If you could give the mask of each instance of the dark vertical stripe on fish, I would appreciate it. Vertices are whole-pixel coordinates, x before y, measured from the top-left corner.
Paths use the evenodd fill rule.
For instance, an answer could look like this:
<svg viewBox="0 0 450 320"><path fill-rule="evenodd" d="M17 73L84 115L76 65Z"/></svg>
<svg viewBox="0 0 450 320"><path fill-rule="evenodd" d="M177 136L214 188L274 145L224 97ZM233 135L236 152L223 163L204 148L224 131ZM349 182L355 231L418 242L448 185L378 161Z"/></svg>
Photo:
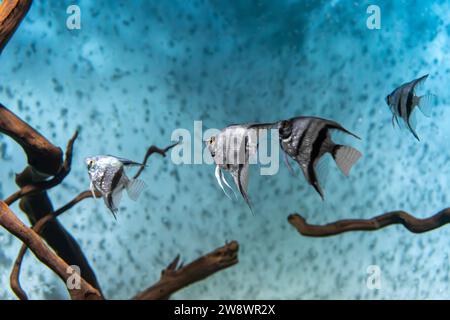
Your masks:
<svg viewBox="0 0 450 320"><path fill-rule="evenodd" d="M124 170L122 166L115 174L113 178L111 183L111 187L110 192L113 193L117 187L120 181Z"/></svg>
<svg viewBox="0 0 450 320"><path fill-rule="evenodd" d="M316 174L314 169L314 165L320 153L320 150L324 142L327 137L328 129L326 125L322 128L321 128L313 144L309 162L308 165L308 177L309 175L311 181L309 182L312 183L316 188L316 184L318 185Z"/></svg>
<svg viewBox="0 0 450 320"><path fill-rule="evenodd" d="M401 117L402 117L402 89L397 89L399 90L398 95L399 96L397 105L396 107L400 118Z"/></svg>
<svg viewBox="0 0 450 320"><path fill-rule="evenodd" d="M300 152L302 145L307 133L311 126L313 122L312 120L309 120L309 122L305 129L303 131L301 135L297 146L296 155L297 157L300 153Z"/></svg>
<svg viewBox="0 0 450 320"><path fill-rule="evenodd" d="M408 93L406 104L406 115L405 115L408 120L411 114L413 107L414 88L414 85L413 85Z"/></svg>

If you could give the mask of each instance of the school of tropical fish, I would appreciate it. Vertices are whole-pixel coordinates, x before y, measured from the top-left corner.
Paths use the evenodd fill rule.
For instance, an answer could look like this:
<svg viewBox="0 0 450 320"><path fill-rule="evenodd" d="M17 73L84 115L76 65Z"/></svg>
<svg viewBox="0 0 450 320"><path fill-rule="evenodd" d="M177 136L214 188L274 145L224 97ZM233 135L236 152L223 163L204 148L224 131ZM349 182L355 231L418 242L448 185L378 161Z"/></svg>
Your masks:
<svg viewBox="0 0 450 320"><path fill-rule="evenodd" d="M314 188L323 200L324 194L316 170L317 165L322 157L327 153L331 155L344 175L348 176L352 167L363 155L353 147L334 143L332 139L332 131L339 131L359 139L357 135L351 132L335 121L311 116L298 116L293 118L272 123L234 124L226 127L206 141L206 145L216 165L215 174L217 182L227 197L231 199L224 186L231 190L236 197L235 192L226 179L223 170L231 175L237 189L253 214L253 209L247 192L249 180L249 158L257 153L258 145L258 131L262 130L277 129L279 136L279 144L284 153L287 166L293 172L287 157L291 158L298 163L306 181ZM129 160L112 156L96 156L87 158L86 162L91 183L90 188L95 198L95 190L100 192L107 207L116 218L123 190L127 190L129 198L136 201L146 185L142 180L128 178L125 172L125 168L131 166L143 166L143 164ZM392 124L400 125L398 118L402 119L415 138L420 141L413 124L412 119L416 106L423 110L432 105L434 94L416 95L417 87L427 79L428 74L406 83L393 90L385 99L392 113Z"/></svg>

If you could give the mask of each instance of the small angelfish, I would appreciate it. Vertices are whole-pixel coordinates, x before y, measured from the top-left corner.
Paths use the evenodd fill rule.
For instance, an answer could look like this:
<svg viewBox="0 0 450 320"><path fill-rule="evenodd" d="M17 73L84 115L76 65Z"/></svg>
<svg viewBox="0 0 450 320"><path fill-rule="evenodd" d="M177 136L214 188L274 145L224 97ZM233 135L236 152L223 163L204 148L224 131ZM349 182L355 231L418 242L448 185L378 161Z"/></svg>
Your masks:
<svg viewBox="0 0 450 320"><path fill-rule="evenodd" d="M313 186L323 200L324 196L316 171L316 166L322 156L326 153L330 153L345 176L349 175L350 170L362 155L359 151L351 147L337 144L332 141L330 131L333 129L346 133L360 139L359 137L344 128L339 124L333 121L315 117L298 117L288 120L283 120L278 123L279 137L282 150L299 164L308 183ZM289 167L289 163L286 157L286 161Z"/></svg>
<svg viewBox="0 0 450 320"><path fill-rule="evenodd" d="M428 115L426 109L433 101L434 95L428 94L421 96L417 96L415 92L418 86L426 80L428 76L428 74L404 84L397 88L384 98L392 113L392 123L395 127L394 121L400 126L398 117L399 118L403 119L407 127L418 141L420 140L415 130L412 115L415 107L419 107L425 115Z"/></svg>
<svg viewBox="0 0 450 320"><path fill-rule="evenodd" d="M85 162L86 162L90 179L90 189L95 197L95 191L100 192L106 205L110 209L115 219L118 210L123 190L126 189L129 197L133 200L136 201L146 186L142 180L128 178L125 172L124 168L130 166L143 166L143 164L125 159L112 156L96 156L86 158Z"/></svg>

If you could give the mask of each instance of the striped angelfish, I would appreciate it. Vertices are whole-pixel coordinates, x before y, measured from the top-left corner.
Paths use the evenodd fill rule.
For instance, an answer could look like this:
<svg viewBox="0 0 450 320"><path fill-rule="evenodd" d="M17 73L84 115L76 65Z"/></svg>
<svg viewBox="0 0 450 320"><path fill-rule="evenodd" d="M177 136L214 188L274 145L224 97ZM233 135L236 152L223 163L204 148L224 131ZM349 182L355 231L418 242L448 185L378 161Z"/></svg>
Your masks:
<svg viewBox="0 0 450 320"><path fill-rule="evenodd" d="M337 144L332 141L330 131L334 129L353 136L359 139L360 138L346 129L336 122L316 117L297 117L289 120L283 120L278 123L278 127L281 147L285 154L285 160L291 170L287 157L287 154L298 163L308 183L313 186L320 196L324 199L324 194L320 185L316 171L316 167L323 154L330 153L345 176L349 175L350 170L362 155L359 151L351 147Z"/></svg>
<svg viewBox="0 0 450 320"><path fill-rule="evenodd" d="M232 177L237 188L252 212L253 210L247 193L248 185L250 157L257 154L259 130L264 129L264 130L274 128L274 124L233 124L221 130L219 133L205 141L208 149L216 165L215 176L219 185L227 197L231 198L225 190L224 185L234 192L224 176L223 171L229 172Z"/></svg>
<svg viewBox="0 0 450 320"><path fill-rule="evenodd" d="M428 74L404 84L397 88L385 98L387 104L391 110L392 114L392 123L395 128L394 120L398 126L400 126L398 118L402 118L408 128L416 139L420 141L419 137L415 131L413 119L411 117L415 107L421 107L422 112L425 114L425 107L429 105L433 96L434 95L429 94L421 96L416 96L415 92L418 86L426 80L428 76Z"/></svg>
<svg viewBox="0 0 450 320"><path fill-rule="evenodd" d="M115 219L118 210L123 190L126 189L129 197L133 200L136 201L146 185L142 180L128 178L125 172L125 167L134 166L144 166L142 164L125 159L112 156L97 156L86 158L86 162L90 179L90 189L95 197L95 191L99 191L102 196L106 205L110 209Z"/></svg>

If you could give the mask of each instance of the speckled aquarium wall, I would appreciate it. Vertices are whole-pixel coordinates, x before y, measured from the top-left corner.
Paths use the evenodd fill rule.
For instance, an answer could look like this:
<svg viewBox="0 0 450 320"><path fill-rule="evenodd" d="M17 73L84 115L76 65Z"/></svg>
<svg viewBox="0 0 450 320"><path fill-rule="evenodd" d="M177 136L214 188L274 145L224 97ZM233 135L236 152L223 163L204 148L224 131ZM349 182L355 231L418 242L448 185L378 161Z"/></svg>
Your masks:
<svg viewBox="0 0 450 320"><path fill-rule="evenodd" d="M334 119L363 139L345 138L345 142L358 148L364 155L346 179L331 161L325 188L326 198L324 202L301 176L292 177L282 161L277 176L261 176L252 168L249 193L256 212L253 216L242 200L229 201L217 185L212 165L174 165L170 158L153 157L142 177L149 185L139 202L123 199L117 223L100 200L87 199L59 218L79 242L98 277L107 299L126 299L158 280L161 271L179 252L186 263L232 239L240 242L239 264L175 294L173 298L206 299L330 299L449 298L449 252L450 226L417 236L399 225L373 232L355 232L327 238L309 238L300 235L287 221L287 216L296 211L316 225L346 218L367 218L399 208L425 218L448 206L450 135L450 58L450 4L446 1L304 1L287 0L231 1L208 0L132 1L35 1L28 15L0 57L0 101L47 136L55 144L64 147L76 128L81 130L75 149L72 173L61 186L50 191L55 207L60 207L90 185L83 158L97 154L111 154L141 160L148 145L168 146L173 130L183 127L193 132L194 120L202 120L205 128L222 128L233 123L274 121L299 115L313 115ZM392 128L391 114L383 98L397 86L427 73L431 75L423 87L440 98L430 119L418 114L417 127L420 143L408 132ZM34 299L68 298L62 282L27 252L21 278L24 289ZM14 175L26 166L23 151L8 137L0 135L0 199L15 191ZM8 284L10 270L21 243L2 229L0 233L0 299L14 299ZM66 29L66 8L73 3L81 8L81 30ZM373 3L381 8L381 29L367 29L367 9ZM367 267L375 265L381 269L381 288L374 290L367 287ZM14 206L22 221L27 218Z"/></svg>

